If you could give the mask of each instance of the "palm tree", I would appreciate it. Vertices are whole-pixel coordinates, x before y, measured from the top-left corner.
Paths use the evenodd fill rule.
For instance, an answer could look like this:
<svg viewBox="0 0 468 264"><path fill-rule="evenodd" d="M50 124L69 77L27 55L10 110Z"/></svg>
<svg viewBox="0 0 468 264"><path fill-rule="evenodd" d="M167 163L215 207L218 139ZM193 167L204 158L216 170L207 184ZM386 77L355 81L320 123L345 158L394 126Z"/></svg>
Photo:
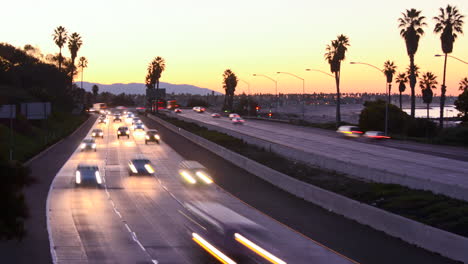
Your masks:
<svg viewBox="0 0 468 264"><path fill-rule="evenodd" d="M462 91L462 92L455 101L454 104L457 110L461 112L461 118L464 124L468 121L468 78L466 77L460 81L459 86L459 90Z"/></svg>
<svg viewBox="0 0 468 264"><path fill-rule="evenodd" d="M222 108L232 111L233 105L233 99L235 91L235 89L238 83L238 79L234 72L233 73L231 69L226 69L223 74L223 87L225 90L225 98L224 107Z"/></svg>
<svg viewBox="0 0 468 264"><path fill-rule="evenodd" d="M410 70L409 79L411 91L411 116L414 117L415 115L415 88L417 80L414 71L414 57L417 51L420 37L425 33L422 27L427 25L424 21L425 17L421 15L421 11L414 9L410 9L405 11L407 13L402 13L402 17L398 19L399 25L400 30L401 28L400 34L405 40L408 55L410 59Z"/></svg>
<svg viewBox="0 0 468 264"><path fill-rule="evenodd" d="M96 98L99 92L99 88L98 85L94 84L92 87L92 92L95 98Z"/></svg>
<svg viewBox="0 0 468 264"><path fill-rule="evenodd" d="M393 64L395 63L393 61L387 60L384 64L384 74L385 74L388 86L388 104L392 103L391 102L391 84L393 80L393 75L395 74L397 66Z"/></svg>
<svg viewBox="0 0 468 264"><path fill-rule="evenodd" d="M63 59L62 54L61 52L62 48L66 42L68 37L68 34L65 28L61 26L59 26L54 30L53 39L55 43L59 48L59 55L58 59L59 65L59 70L61 70L62 63Z"/></svg>
<svg viewBox="0 0 468 264"><path fill-rule="evenodd" d="M83 88L83 82L84 68L86 68L88 64L88 63L87 59L83 56L79 58L78 68L79 66L81 69L81 88Z"/></svg>
<svg viewBox="0 0 468 264"><path fill-rule="evenodd" d="M406 83L408 82L408 78L407 74L403 72L404 73L399 73L396 79L396 81L399 85L399 101L400 109L402 109L402 94L406 89Z"/></svg>
<svg viewBox="0 0 468 264"><path fill-rule="evenodd" d="M468 78L466 77L460 81L459 84L459 90L463 91L468 90Z"/></svg>
<svg viewBox="0 0 468 264"><path fill-rule="evenodd" d="M419 84L422 92L423 102L427 104L427 119L429 119L429 105L432 101L433 97L433 93L432 89L436 89L436 86L438 83L436 79L438 78L431 72L427 72L422 75L422 76L419 81L420 82Z"/></svg>
<svg viewBox="0 0 468 264"><path fill-rule="evenodd" d="M77 54L79 50L82 45L82 41L81 36L77 33L75 32L74 34L73 32L68 41L68 47L70 51L71 55L71 74L70 72L71 85L73 82L73 78L75 71L75 60L77 56Z"/></svg>
<svg viewBox="0 0 468 264"><path fill-rule="evenodd" d="M341 62L345 59L345 55L348 47L350 46L348 37L342 34L338 36L336 40L332 40L330 45L327 45L326 49L325 58L330 65L331 72L335 74L335 79L337 92L336 111L336 124L338 127L341 122L340 105L340 76Z"/></svg>
<svg viewBox="0 0 468 264"><path fill-rule="evenodd" d="M457 33L462 34L463 32L462 27L464 22L463 20L464 16L460 14L458 9L453 6L447 5L446 9L440 8L440 14L433 18L436 22L434 30L435 34L441 33L440 37L442 50L445 55L444 63L443 80L441 87L440 107L440 111L439 126L443 129L443 117L445 101L446 87L446 73L447 57L449 53L452 53L453 49L453 45L457 37Z"/></svg>
<svg viewBox="0 0 468 264"><path fill-rule="evenodd" d="M164 58L158 56L153 59L153 61L149 64L148 69L148 73L146 77L146 81L148 89L150 86L152 89L156 89L155 93L156 97L156 112L158 112L159 108L159 80L161 77L162 73L165 69L166 67Z"/></svg>

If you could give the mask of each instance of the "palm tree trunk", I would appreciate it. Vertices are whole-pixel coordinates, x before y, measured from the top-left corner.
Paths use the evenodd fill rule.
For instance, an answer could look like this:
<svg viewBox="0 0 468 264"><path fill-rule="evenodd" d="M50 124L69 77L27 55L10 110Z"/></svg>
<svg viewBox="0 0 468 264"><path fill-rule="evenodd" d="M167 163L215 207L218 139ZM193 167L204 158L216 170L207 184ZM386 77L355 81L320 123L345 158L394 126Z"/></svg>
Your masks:
<svg viewBox="0 0 468 264"><path fill-rule="evenodd" d="M427 119L429 122L429 102L427 105Z"/></svg>
<svg viewBox="0 0 468 264"><path fill-rule="evenodd" d="M443 82L441 88L440 107L440 113L439 124L440 128L443 128L444 124L443 125L444 115L445 96L446 92L446 70L447 58L448 54L446 52L445 55L444 65L443 78Z"/></svg>
<svg viewBox="0 0 468 264"><path fill-rule="evenodd" d="M81 89L83 89L83 79L84 69L82 66L81 80Z"/></svg>
<svg viewBox="0 0 468 264"><path fill-rule="evenodd" d="M338 71L336 72L335 73L335 77L337 93L336 106L336 124L337 128L339 126L341 122L340 105L340 85L339 87L340 81L340 72Z"/></svg>
<svg viewBox="0 0 468 264"><path fill-rule="evenodd" d="M59 59L58 57L59 61L59 71L61 71L62 57L61 49L63 48L59 47Z"/></svg>
<svg viewBox="0 0 468 264"><path fill-rule="evenodd" d="M400 92L399 97L399 101L400 109L402 109L402 92Z"/></svg>
<svg viewBox="0 0 468 264"><path fill-rule="evenodd" d="M159 113L159 78L156 83L156 113Z"/></svg>
<svg viewBox="0 0 468 264"><path fill-rule="evenodd" d="M414 54L410 55L410 70L411 68L410 75L410 79L411 97L411 117L415 118L415 88L416 84L415 79L416 79L415 75L414 62ZM412 80L414 81L411 81Z"/></svg>

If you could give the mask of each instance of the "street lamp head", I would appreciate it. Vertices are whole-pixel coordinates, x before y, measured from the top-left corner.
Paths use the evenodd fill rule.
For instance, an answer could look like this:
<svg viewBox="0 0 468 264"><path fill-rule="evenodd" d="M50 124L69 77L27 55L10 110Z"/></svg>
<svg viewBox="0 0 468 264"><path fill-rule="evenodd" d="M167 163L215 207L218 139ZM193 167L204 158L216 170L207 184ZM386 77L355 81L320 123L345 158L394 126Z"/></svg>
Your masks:
<svg viewBox="0 0 468 264"><path fill-rule="evenodd" d="M253 76L257 76L257 74L253 74Z"/></svg>
<svg viewBox="0 0 468 264"><path fill-rule="evenodd" d="M433 56L438 57L440 57L444 55L437 54Z"/></svg>
<svg viewBox="0 0 468 264"><path fill-rule="evenodd" d="M305 69L305 71L311 71L311 69Z"/></svg>
<svg viewBox="0 0 468 264"><path fill-rule="evenodd" d="M281 72L275 72L278 74L283 73Z"/></svg>
<svg viewBox="0 0 468 264"><path fill-rule="evenodd" d="M350 62L350 64L358 64L355 62Z"/></svg>

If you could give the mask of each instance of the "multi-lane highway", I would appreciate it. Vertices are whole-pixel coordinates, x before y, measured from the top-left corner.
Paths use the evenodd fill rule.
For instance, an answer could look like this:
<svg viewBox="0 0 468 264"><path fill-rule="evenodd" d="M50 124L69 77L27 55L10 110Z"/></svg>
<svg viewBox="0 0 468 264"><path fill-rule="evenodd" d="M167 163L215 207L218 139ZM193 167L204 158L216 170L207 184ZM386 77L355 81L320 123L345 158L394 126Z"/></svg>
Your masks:
<svg viewBox="0 0 468 264"><path fill-rule="evenodd" d="M178 115L211 125L220 127L238 132L277 144L282 145L301 152L308 153L344 163L362 167L371 170L387 172L397 175L404 179L412 178L415 182L420 181L422 186L426 185L431 188L435 188L440 185L446 190L450 186L458 188L456 197L466 197L460 190L468 190L468 151L464 148L441 146L430 146L415 143L399 141L379 142L367 140L352 140L341 137L335 133L323 130L262 121L248 120L242 125L233 125L227 117L214 118L208 113L198 113L191 110L186 110ZM367 177L362 175L354 175L361 177Z"/></svg>
<svg viewBox="0 0 468 264"><path fill-rule="evenodd" d="M253 224L255 231L237 231L241 236L227 238L242 249L248 260L239 257L228 252L223 252L239 263L267 263L268 253L287 263L353 263L353 261L325 247L277 222L230 195L214 184L205 188L194 188L183 183L177 172L178 164L184 159L163 141L160 145L145 145L144 136L132 132L130 138L117 138L116 130L122 123L100 125L105 132L104 139L97 139L97 152L82 152L78 148L57 174L52 184L48 199L48 225L52 248L52 256L57 263L217 263L216 259L206 252L215 250L203 250L201 245L209 248L203 241L217 241L211 236L209 228L192 216L193 210L188 210L190 204L199 206L216 205L216 208L222 208L226 215L231 215L229 222L239 219ZM104 180L103 188L87 187L75 187L75 167L81 163L94 164L98 165ZM130 159L137 154L146 156L152 163L156 172L154 176L129 176L127 164ZM267 252L247 246L245 237ZM227 233L228 227L218 222L215 226ZM201 238L194 236L194 230L201 230ZM219 245L222 252L227 247Z"/></svg>

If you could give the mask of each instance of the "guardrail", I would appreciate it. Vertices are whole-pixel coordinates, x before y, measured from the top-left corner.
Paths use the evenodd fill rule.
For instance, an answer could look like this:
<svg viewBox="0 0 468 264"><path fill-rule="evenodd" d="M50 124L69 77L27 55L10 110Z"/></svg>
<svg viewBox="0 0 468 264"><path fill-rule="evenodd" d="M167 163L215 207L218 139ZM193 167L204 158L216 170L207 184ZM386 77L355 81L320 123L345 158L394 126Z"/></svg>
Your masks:
<svg viewBox="0 0 468 264"><path fill-rule="evenodd" d="M217 155L257 176L279 188L296 196L330 211L356 221L361 224L367 225L377 230L382 231L391 236L399 238L407 242L458 261L462 261L468 264L468 238L461 236L423 224L385 211L320 188L298 180L263 165L185 130L177 127L155 116L149 115L149 117L173 132L182 136Z"/></svg>

